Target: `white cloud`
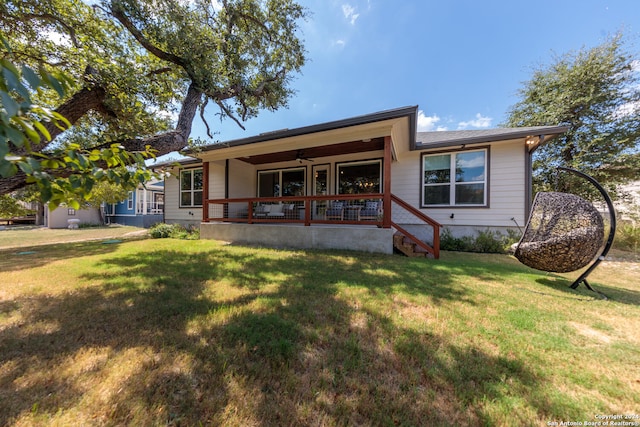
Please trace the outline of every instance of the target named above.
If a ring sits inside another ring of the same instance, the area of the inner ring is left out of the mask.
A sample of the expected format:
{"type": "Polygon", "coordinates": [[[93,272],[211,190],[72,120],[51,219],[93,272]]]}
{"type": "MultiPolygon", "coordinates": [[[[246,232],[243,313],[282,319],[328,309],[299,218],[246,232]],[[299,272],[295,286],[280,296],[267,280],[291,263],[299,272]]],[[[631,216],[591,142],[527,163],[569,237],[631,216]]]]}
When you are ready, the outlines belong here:
{"type": "Polygon", "coordinates": [[[343,4],[342,6],[342,10],[344,15],[347,20],[349,20],[351,25],[355,25],[356,20],[357,20],[360,15],[359,13],[355,13],[356,9],[352,6],[349,4],[343,4]]]}
{"type": "Polygon", "coordinates": [[[346,41],[341,39],[339,39],[333,42],[334,47],[335,46],[339,46],[338,47],[342,48],[346,45],[346,41]]]}
{"type": "MultiPolygon", "coordinates": [[[[484,157],[482,156],[478,156],[471,159],[458,159],[457,162],[457,166],[459,166],[465,168],[472,168],[483,167],[485,163],[484,157]]],[[[478,179],[473,179],[476,180],[478,179]]]]}
{"type": "Polygon", "coordinates": [[[458,129],[461,130],[471,128],[489,128],[491,125],[493,119],[489,117],[485,117],[478,113],[477,113],[474,120],[459,122],[458,125],[458,129]]]}
{"type": "Polygon", "coordinates": [[[435,126],[440,121],[440,117],[436,115],[430,116],[426,116],[422,110],[418,110],[417,124],[418,132],[439,131],[447,130],[447,128],[442,126],[435,126]]]}

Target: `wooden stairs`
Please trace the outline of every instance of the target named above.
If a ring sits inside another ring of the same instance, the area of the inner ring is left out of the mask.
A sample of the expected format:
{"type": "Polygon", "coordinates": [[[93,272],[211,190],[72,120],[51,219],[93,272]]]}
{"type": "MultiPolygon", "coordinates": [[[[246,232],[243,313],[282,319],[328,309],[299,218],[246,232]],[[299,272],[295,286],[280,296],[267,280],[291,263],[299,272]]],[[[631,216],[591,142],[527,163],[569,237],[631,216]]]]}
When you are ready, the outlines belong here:
{"type": "Polygon", "coordinates": [[[411,257],[434,258],[434,256],[402,233],[398,231],[394,234],[393,239],[393,244],[395,248],[406,256],[411,257]]]}

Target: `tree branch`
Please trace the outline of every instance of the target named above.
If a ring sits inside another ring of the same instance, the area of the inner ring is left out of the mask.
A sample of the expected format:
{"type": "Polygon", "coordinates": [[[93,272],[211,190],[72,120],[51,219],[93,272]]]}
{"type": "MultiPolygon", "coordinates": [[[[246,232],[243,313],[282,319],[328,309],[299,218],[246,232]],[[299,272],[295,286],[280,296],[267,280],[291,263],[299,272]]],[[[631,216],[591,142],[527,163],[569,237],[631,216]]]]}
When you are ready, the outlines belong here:
{"type": "Polygon", "coordinates": [[[186,63],[182,57],[164,51],[153,44],[139,31],[130,19],[125,14],[122,8],[117,3],[112,1],[110,5],[110,12],[112,16],[120,22],[141,45],[148,51],[160,59],[173,63],[180,66],[186,70],[186,63]]]}
{"type": "Polygon", "coordinates": [[[216,99],[216,103],[224,113],[225,115],[235,121],[238,126],[244,130],[246,130],[244,126],[241,123],[222,101],[216,99]]]}
{"type": "Polygon", "coordinates": [[[76,32],[74,28],[70,25],[65,22],[57,16],[47,13],[38,14],[32,13],[24,13],[24,18],[20,17],[20,21],[25,18],[30,19],[37,19],[45,21],[52,22],[56,23],[62,26],[67,32],[75,48],[80,48],[81,46],[76,37],[76,32]]]}

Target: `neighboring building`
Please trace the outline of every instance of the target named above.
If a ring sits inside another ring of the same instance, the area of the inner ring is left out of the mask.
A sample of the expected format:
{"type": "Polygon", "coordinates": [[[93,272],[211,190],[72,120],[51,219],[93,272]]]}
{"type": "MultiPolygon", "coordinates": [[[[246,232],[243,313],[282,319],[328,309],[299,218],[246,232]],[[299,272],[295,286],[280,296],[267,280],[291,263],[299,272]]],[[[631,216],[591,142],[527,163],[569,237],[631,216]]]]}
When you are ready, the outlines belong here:
{"type": "Polygon", "coordinates": [[[85,225],[98,225],[102,224],[100,213],[96,208],[87,207],[87,208],[78,210],[61,205],[52,211],[47,207],[45,207],[44,214],[44,226],[52,229],[67,228],[69,227],[69,219],[78,226],[85,225]]]}
{"type": "Polygon", "coordinates": [[[129,191],[127,199],[115,204],[108,204],[104,206],[105,219],[107,223],[134,226],[148,228],[156,223],[163,222],[164,200],[164,182],[160,181],[151,181],[144,186],[140,186],[134,191],[129,191]]]}
{"type": "Polygon", "coordinates": [[[640,214],[640,181],[636,181],[620,186],[619,190],[625,197],[618,201],[614,202],[615,208],[619,217],[624,220],[638,221],[640,214]]]}
{"type": "Polygon", "coordinates": [[[406,253],[438,256],[440,231],[444,225],[458,236],[489,228],[502,231],[526,223],[532,197],[531,156],[536,147],[565,132],[568,128],[558,126],[439,132],[416,132],[417,105],[295,129],[287,129],[208,146],[193,154],[197,159],[182,162],[165,181],[165,222],[200,224],[201,237],[273,246],[350,249],[390,253],[396,248],[406,253]]]}

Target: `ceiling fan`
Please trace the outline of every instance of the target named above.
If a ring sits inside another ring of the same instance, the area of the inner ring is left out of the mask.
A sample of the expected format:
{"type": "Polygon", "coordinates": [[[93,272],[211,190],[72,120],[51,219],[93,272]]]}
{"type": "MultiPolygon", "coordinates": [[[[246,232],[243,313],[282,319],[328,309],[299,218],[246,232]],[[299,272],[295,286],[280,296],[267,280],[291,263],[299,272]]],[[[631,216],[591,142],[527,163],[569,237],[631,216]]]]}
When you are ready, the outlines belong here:
{"type": "Polygon", "coordinates": [[[296,160],[300,163],[302,163],[303,159],[305,161],[313,162],[313,159],[311,159],[307,157],[304,156],[304,150],[300,149],[301,150],[297,150],[296,156],[296,160]]]}

